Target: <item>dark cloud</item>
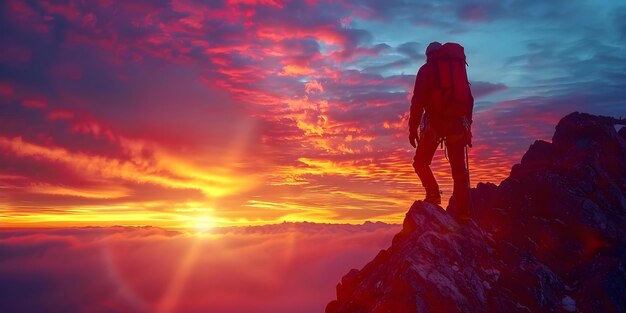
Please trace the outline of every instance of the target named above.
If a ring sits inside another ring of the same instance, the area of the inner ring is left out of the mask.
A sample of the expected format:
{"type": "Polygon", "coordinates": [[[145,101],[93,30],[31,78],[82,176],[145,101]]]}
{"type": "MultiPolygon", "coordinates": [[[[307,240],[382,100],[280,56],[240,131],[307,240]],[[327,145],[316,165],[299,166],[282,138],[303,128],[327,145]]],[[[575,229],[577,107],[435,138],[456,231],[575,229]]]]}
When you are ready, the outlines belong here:
{"type": "Polygon", "coordinates": [[[363,72],[370,73],[385,73],[394,70],[397,72],[399,69],[404,68],[409,65],[413,63],[413,61],[409,59],[401,59],[395,61],[384,64],[366,67],[363,70],[363,72]]]}
{"type": "Polygon", "coordinates": [[[334,110],[330,112],[330,117],[339,122],[351,122],[355,125],[366,128],[383,127],[383,122],[388,120],[392,117],[398,116],[405,111],[408,110],[409,104],[401,99],[403,99],[402,95],[382,94],[380,96],[387,98],[393,97],[395,101],[385,105],[378,106],[356,105],[347,110],[334,110]]]}
{"type": "Polygon", "coordinates": [[[488,82],[475,81],[477,82],[471,82],[471,87],[472,93],[475,99],[478,99],[500,91],[506,90],[507,86],[501,83],[496,84],[488,82]]]}
{"type": "Polygon", "coordinates": [[[424,58],[424,51],[421,51],[424,49],[419,43],[415,42],[406,42],[396,47],[396,51],[414,60],[423,60],[424,58]]]}
{"type": "Polygon", "coordinates": [[[320,55],[320,47],[319,43],[311,38],[306,38],[304,39],[288,39],[281,41],[278,45],[288,58],[302,59],[305,61],[309,61],[316,57],[320,55]]]}
{"type": "Polygon", "coordinates": [[[409,21],[417,25],[435,28],[442,27],[447,31],[467,31],[466,27],[472,27],[468,24],[494,22],[500,20],[518,21],[522,22],[532,20],[539,23],[548,22],[560,23],[565,20],[570,22],[573,17],[586,10],[588,4],[583,1],[552,1],[548,2],[542,1],[510,1],[503,3],[495,1],[468,0],[458,1],[448,0],[435,3],[431,1],[407,1],[395,0],[382,2],[373,0],[361,0],[357,1],[347,1],[344,5],[356,15],[365,19],[388,22],[409,21]]]}

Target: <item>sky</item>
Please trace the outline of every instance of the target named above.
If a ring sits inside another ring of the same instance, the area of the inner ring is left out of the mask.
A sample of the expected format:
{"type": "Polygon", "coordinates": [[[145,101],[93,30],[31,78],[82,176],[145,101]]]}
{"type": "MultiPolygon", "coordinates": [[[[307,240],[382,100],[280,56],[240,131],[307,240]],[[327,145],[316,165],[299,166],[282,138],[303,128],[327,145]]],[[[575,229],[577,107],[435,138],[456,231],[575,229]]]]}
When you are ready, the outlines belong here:
{"type": "MultiPolygon", "coordinates": [[[[540,0],[508,1],[283,1],[279,0],[39,1],[7,0],[0,5],[0,227],[51,227],[133,225],[199,229],[217,226],[258,225],[294,221],[359,224],[367,220],[400,223],[412,201],[425,196],[411,165],[414,151],[408,143],[407,115],[415,74],[424,61],[424,48],[432,41],[461,43],[465,48],[472,91],[476,100],[473,125],[474,145],[469,151],[472,186],[479,182],[500,183],[534,140],[550,140],[558,119],[574,111],[624,117],[624,90],[626,79],[626,7],[618,1],[540,0]]],[[[446,197],[451,195],[451,178],[443,150],[437,151],[432,166],[446,197]]]]}

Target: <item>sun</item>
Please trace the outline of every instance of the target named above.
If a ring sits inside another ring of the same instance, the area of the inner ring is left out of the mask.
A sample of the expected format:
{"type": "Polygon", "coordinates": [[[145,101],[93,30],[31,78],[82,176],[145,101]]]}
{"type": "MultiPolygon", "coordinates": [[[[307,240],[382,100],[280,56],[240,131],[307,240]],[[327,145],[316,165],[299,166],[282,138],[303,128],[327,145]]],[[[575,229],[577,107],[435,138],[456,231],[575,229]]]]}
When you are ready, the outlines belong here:
{"type": "Polygon", "coordinates": [[[192,224],[192,229],[197,232],[204,233],[209,232],[213,229],[214,225],[214,220],[211,216],[207,215],[200,215],[202,216],[197,216],[192,224]]]}
{"type": "Polygon", "coordinates": [[[205,233],[210,232],[214,228],[217,223],[217,221],[213,214],[215,210],[211,207],[205,207],[191,206],[187,203],[187,207],[176,209],[178,215],[177,219],[181,228],[193,233],[205,233]]]}

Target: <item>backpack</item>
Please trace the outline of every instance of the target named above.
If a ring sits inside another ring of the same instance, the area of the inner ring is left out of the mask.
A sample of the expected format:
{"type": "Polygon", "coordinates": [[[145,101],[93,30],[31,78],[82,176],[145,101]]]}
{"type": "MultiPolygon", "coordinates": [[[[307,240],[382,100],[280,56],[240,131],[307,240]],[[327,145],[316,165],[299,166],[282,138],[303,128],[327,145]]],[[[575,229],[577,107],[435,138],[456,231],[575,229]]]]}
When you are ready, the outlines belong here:
{"type": "Polygon", "coordinates": [[[466,59],[463,46],[457,43],[446,43],[433,52],[433,57],[436,86],[432,91],[431,98],[428,110],[440,116],[459,117],[465,116],[471,119],[474,101],[470,88],[466,70],[466,59]]]}

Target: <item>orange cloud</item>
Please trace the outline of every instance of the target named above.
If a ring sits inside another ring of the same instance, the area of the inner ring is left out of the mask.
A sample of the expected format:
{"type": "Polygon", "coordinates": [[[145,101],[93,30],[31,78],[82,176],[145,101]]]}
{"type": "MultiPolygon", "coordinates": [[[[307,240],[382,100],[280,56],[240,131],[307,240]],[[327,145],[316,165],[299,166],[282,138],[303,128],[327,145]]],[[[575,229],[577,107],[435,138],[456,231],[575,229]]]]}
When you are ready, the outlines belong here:
{"type": "Polygon", "coordinates": [[[130,191],[129,189],[121,187],[112,187],[114,186],[104,187],[100,186],[96,188],[82,187],[74,187],[45,184],[35,184],[27,187],[26,190],[29,192],[55,195],[70,196],[99,199],[110,199],[123,197],[129,195],[130,191]]]}
{"type": "Polygon", "coordinates": [[[322,93],[324,92],[324,89],[321,83],[320,83],[316,80],[312,80],[305,83],[305,93],[309,94],[317,92],[322,93]]]}
{"type": "Polygon", "coordinates": [[[314,71],[312,68],[304,66],[293,64],[289,64],[291,65],[287,65],[283,66],[282,73],[281,71],[280,75],[291,76],[301,76],[310,75],[314,73],[314,71]]]}
{"type": "Polygon", "coordinates": [[[146,159],[141,156],[141,152],[145,147],[143,143],[127,140],[123,141],[124,146],[135,156],[129,160],[114,159],[78,152],[71,152],[64,148],[43,146],[27,142],[19,137],[9,138],[2,136],[0,140],[0,146],[19,156],[37,158],[52,162],[60,162],[72,169],[89,177],[118,178],[139,183],[150,183],[170,188],[195,189],[202,191],[207,197],[218,197],[238,192],[249,187],[254,183],[250,176],[243,179],[235,178],[227,168],[206,168],[191,164],[187,161],[163,151],[155,151],[155,159],[146,159]]]}

